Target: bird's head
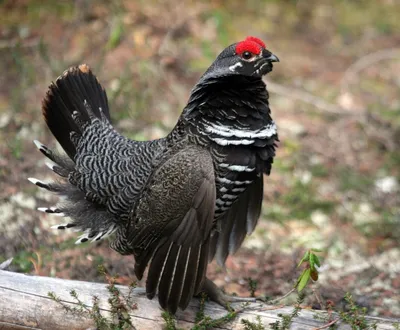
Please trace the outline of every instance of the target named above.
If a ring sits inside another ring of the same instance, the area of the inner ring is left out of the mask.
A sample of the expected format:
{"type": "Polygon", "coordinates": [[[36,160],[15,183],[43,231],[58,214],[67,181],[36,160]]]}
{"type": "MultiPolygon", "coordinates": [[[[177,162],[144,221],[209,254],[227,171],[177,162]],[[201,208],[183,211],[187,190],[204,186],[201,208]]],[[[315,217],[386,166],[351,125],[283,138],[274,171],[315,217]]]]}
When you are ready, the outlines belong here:
{"type": "Polygon", "coordinates": [[[218,56],[212,64],[202,76],[192,90],[188,103],[183,112],[184,117],[189,120],[199,115],[203,116],[206,112],[214,116],[216,109],[224,109],[225,112],[234,109],[242,108],[242,112],[247,111],[250,113],[256,108],[260,108],[260,104],[264,104],[266,112],[269,112],[268,103],[268,93],[265,88],[266,86],[261,78],[268,73],[272,71],[273,66],[272,62],[279,62],[278,57],[266,49],[265,43],[258,38],[249,36],[244,40],[231,45],[224,49],[218,56]],[[232,100],[232,96],[239,96],[237,100],[232,100]],[[255,104],[249,107],[250,102],[255,104]]]}
{"type": "Polygon", "coordinates": [[[242,76],[255,77],[259,78],[272,71],[273,66],[272,62],[279,62],[278,57],[266,49],[265,43],[261,40],[255,37],[249,36],[244,40],[229,46],[221,52],[214,62],[201,78],[205,79],[232,76],[242,76]]]}

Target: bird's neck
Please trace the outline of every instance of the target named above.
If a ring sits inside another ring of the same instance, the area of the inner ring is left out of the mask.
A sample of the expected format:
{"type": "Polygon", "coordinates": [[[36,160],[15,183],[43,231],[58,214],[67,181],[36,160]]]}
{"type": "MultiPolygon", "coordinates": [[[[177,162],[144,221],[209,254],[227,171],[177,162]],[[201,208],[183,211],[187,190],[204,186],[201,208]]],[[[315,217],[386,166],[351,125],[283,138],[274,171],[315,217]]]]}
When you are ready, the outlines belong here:
{"type": "Polygon", "coordinates": [[[189,101],[182,114],[177,125],[171,134],[177,134],[178,132],[187,133],[193,136],[198,137],[203,141],[207,141],[218,146],[234,146],[255,145],[259,144],[259,140],[269,139],[276,134],[276,128],[274,123],[271,118],[268,100],[268,93],[264,82],[260,79],[239,78],[241,79],[217,79],[213,81],[204,81],[195,86],[191,94],[189,101]]]}

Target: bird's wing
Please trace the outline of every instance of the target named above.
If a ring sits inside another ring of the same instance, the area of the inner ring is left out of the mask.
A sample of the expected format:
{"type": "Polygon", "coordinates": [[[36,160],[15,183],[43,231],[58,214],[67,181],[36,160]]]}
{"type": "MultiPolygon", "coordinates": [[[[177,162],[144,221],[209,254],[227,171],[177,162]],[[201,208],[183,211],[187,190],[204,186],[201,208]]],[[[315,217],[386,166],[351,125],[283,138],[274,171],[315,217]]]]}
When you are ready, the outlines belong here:
{"type": "Polygon", "coordinates": [[[199,292],[204,278],[208,262],[209,246],[209,237],[213,220],[216,195],[214,172],[212,158],[207,150],[194,146],[189,146],[167,157],[165,162],[158,167],[150,179],[136,210],[132,226],[129,230],[131,234],[127,243],[133,246],[136,261],[135,272],[140,279],[148,263],[150,263],[146,287],[147,296],[152,299],[158,291],[160,305],[174,314],[178,307],[185,309],[193,295],[199,292]]]}
{"type": "Polygon", "coordinates": [[[223,266],[229,254],[234,254],[239,248],[243,242],[244,238],[252,233],[259,219],[261,211],[263,196],[263,176],[261,175],[256,179],[239,197],[226,213],[219,220],[219,232],[213,233],[210,245],[210,260],[215,257],[218,263],[223,266]]]}

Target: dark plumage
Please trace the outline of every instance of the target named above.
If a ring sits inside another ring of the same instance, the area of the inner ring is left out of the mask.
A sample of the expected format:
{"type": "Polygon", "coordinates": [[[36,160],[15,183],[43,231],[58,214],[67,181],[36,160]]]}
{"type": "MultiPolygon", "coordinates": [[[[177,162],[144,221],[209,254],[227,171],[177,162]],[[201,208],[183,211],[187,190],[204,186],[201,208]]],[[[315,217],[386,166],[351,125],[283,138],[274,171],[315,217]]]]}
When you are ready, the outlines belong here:
{"type": "Polygon", "coordinates": [[[214,287],[205,277],[208,262],[214,258],[222,265],[229,254],[235,253],[247,235],[254,230],[261,211],[263,192],[263,173],[269,174],[275,151],[277,136],[276,126],[270,115],[267,89],[261,77],[272,70],[272,63],[279,60],[266,49],[262,41],[252,36],[226,48],[200,79],[192,91],[189,101],[175,127],[167,137],[157,140],[140,142],[127,139],[115,131],[111,124],[106,93],[86,64],[70,68],[51,85],[43,101],[43,114],[49,128],[67,154],[62,156],[36,141],[35,143],[42,153],[54,162],[48,166],[65,181],[58,183],[45,183],[35,179],[30,179],[35,185],[67,197],[56,206],[39,210],[72,218],[69,222],[56,226],[60,229],[75,228],[85,232],[76,243],[98,240],[115,233],[111,246],[121,254],[133,254],[135,258],[135,274],[141,279],[145,270],[149,266],[146,288],[147,296],[151,299],[157,294],[161,306],[174,314],[178,307],[185,309],[193,296],[203,288],[214,287]]]}

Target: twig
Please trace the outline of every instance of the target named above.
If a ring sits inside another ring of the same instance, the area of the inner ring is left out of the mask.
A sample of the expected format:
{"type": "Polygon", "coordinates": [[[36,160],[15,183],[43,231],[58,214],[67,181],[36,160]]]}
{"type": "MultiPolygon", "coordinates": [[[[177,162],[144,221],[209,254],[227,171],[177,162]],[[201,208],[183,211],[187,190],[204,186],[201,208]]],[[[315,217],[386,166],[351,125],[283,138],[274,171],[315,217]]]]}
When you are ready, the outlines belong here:
{"type": "Polygon", "coordinates": [[[350,83],[353,81],[359,72],[371,66],[371,65],[384,60],[394,59],[398,58],[400,61],[400,48],[392,48],[390,49],[386,49],[380,50],[376,52],[368,54],[360,58],[348,67],[348,68],[345,72],[340,84],[341,88],[341,94],[348,93],[350,83]]]}
{"type": "Polygon", "coordinates": [[[328,323],[320,327],[314,328],[312,329],[315,330],[319,330],[328,328],[340,320],[340,318],[336,318],[338,319],[335,319],[328,323]]]}
{"type": "MultiPolygon", "coordinates": [[[[358,115],[360,112],[355,113],[347,110],[339,105],[330,103],[319,97],[300,89],[284,86],[280,84],[269,81],[267,83],[269,91],[273,93],[297,100],[299,100],[312,105],[320,110],[333,115],[358,115]]],[[[386,49],[366,55],[354,62],[345,72],[340,84],[341,86],[341,94],[347,93],[350,83],[360,71],[380,61],[399,58],[400,60],[400,48],[393,48],[391,49],[386,49]]]]}
{"type": "Polygon", "coordinates": [[[269,302],[271,304],[275,304],[280,301],[287,297],[288,296],[296,290],[296,288],[292,288],[291,290],[284,295],[269,302]]]}
{"type": "Polygon", "coordinates": [[[288,87],[269,81],[267,83],[268,90],[273,93],[304,102],[310,104],[314,106],[318,109],[333,115],[352,114],[352,113],[337,105],[327,102],[323,99],[305,91],[294,88],[288,87]]]}
{"type": "Polygon", "coordinates": [[[39,45],[40,42],[40,38],[36,38],[23,42],[23,41],[19,39],[7,40],[0,40],[0,49],[4,49],[18,47],[16,46],[23,48],[35,47],[39,45]]]}
{"type": "MultiPolygon", "coordinates": [[[[231,312],[233,315],[232,319],[237,317],[239,313],[243,312],[246,309],[248,309],[248,306],[242,306],[241,308],[234,310],[231,312]]],[[[199,326],[203,324],[207,321],[215,321],[219,319],[210,319],[204,318],[194,325],[199,326]]],[[[229,313],[222,317],[222,318],[227,316],[229,313]]]]}
{"type": "Polygon", "coordinates": [[[35,252],[35,253],[37,257],[37,261],[32,257],[31,256],[28,260],[33,264],[35,270],[35,274],[40,275],[41,271],[41,267],[42,263],[41,255],[37,252],[35,252]]]}
{"type": "Polygon", "coordinates": [[[317,301],[320,306],[321,309],[325,308],[324,307],[324,305],[322,301],[321,302],[321,298],[315,289],[314,288],[312,289],[314,296],[315,296],[317,301]]]}
{"type": "Polygon", "coordinates": [[[279,305],[270,307],[265,307],[258,310],[256,311],[260,312],[273,310],[277,310],[282,308],[286,306],[283,304],[279,305]]]}

